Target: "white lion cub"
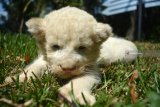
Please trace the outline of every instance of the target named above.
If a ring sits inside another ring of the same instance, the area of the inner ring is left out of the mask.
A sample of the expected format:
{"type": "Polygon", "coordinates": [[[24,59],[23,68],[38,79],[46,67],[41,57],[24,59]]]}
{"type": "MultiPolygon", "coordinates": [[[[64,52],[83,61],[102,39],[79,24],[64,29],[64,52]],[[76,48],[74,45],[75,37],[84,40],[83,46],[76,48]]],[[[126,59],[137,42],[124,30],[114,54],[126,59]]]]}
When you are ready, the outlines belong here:
{"type": "MultiPolygon", "coordinates": [[[[71,98],[69,94],[71,90],[71,81],[73,84],[73,88],[74,94],[76,98],[80,104],[86,104],[82,96],[82,92],[84,95],[86,100],[89,105],[93,105],[95,102],[95,96],[91,95],[92,87],[97,84],[101,81],[99,72],[96,65],[96,61],[99,55],[99,50],[102,42],[110,36],[112,35],[112,28],[107,24],[99,23],[95,20],[93,16],[84,11],[74,7],[66,7],[55,11],[51,12],[43,18],[33,18],[26,22],[27,28],[28,26],[28,31],[32,33],[35,37],[39,48],[41,52],[38,58],[24,69],[26,73],[28,80],[30,77],[34,77],[33,73],[39,77],[43,74],[46,69],[49,68],[53,74],[58,76],[58,77],[63,79],[72,78],[67,84],[63,86],[59,89],[59,93],[64,96],[67,100],[71,101],[71,98]]],[[[23,82],[25,79],[25,73],[22,72],[19,77],[20,82],[23,82]]],[[[5,81],[8,82],[12,82],[11,77],[7,77],[5,81]]]]}

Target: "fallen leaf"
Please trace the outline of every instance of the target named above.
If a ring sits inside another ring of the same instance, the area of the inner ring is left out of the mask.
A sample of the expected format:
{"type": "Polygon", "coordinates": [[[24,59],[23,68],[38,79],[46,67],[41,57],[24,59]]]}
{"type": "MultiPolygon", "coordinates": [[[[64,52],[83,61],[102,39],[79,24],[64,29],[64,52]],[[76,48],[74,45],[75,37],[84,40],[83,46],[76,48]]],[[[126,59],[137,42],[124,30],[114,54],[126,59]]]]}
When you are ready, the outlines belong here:
{"type": "Polygon", "coordinates": [[[27,53],[25,56],[25,63],[28,64],[30,59],[29,55],[27,53]]]}
{"type": "Polygon", "coordinates": [[[136,70],[134,70],[132,75],[130,79],[128,84],[130,91],[131,99],[132,103],[135,103],[137,101],[138,95],[136,91],[136,84],[134,82],[138,77],[138,71],[136,70]]]}

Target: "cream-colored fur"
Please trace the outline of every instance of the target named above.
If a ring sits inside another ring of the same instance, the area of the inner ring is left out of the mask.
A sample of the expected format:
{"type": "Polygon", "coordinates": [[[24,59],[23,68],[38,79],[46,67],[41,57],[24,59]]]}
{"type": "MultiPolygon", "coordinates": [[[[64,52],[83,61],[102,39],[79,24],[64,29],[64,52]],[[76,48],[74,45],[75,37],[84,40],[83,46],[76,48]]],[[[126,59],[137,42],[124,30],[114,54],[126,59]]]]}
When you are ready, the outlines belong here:
{"type": "MultiPolygon", "coordinates": [[[[44,73],[46,69],[50,69],[52,74],[56,75],[60,78],[66,79],[67,78],[72,78],[69,83],[63,86],[59,89],[59,93],[70,101],[71,101],[71,97],[68,95],[71,90],[71,83],[73,83],[73,89],[75,97],[81,104],[86,104],[81,94],[83,93],[89,105],[93,105],[96,101],[95,96],[91,95],[92,87],[100,82],[100,75],[97,67],[95,63],[99,55],[99,51],[101,43],[110,36],[112,36],[112,28],[107,24],[100,23],[95,20],[93,16],[82,10],[78,9],[74,7],[66,7],[55,11],[51,12],[43,18],[33,18],[29,20],[26,24],[28,28],[28,31],[32,33],[35,37],[37,41],[37,44],[40,50],[40,54],[38,58],[34,62],[27,66],[24,70],[27,73],[22,72],[19,79],[21,83],[26,79],[26,75],[28,80],[32,77],[34,78],[33,73],[39,77],[44,73]]],[[[11,77],[7,77],[5,81],[8,82],[12,82],[11,77]]]]}
{"type": "Polygon", "coordinates": [[[131,62],[136,59],[136,58],[138,54],[138,50],[136,46],[133,42],[120,38],[116,37],[110,37],[104,42],[103,43],[101,47],[100,54],[100,55],[98,59],[98,63],[107,65],[108,64],[115,63],[113,62],[119,61],[126,62],[128,62],[126,63],[131,62]]]}

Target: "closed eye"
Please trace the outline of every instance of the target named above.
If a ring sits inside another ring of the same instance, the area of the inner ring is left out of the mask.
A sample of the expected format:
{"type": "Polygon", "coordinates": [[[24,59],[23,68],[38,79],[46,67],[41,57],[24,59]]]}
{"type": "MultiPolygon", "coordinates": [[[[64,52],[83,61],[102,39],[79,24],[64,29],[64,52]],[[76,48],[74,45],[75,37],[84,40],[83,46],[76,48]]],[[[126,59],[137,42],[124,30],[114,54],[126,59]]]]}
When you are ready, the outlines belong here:
{"type": "Polygon", "coordinates": [[[79,46],[77,49],[78,52],[80,53],[84,53],[86,51],[87,47],[85,46],[79,46]]]}
{"type": "Polygon", "coordinates": [[[61,48],[58,44],[54,44],[52,47],[52,49],[56,51],[57,50],[61,49],[61,48]]]}

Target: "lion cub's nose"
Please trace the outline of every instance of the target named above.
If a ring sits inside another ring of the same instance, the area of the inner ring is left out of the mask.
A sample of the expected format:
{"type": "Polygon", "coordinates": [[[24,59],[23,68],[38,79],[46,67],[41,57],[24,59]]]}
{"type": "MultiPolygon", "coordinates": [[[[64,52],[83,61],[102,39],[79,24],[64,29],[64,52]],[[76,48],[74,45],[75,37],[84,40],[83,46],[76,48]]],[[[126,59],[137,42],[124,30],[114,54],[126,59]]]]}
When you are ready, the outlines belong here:
{"type": "Polygon", "coordinates": [[[76,66],[72,67],[64,67],[60,65],[61,69],[66,73],[70,73],[75,70],[76,70],[76,66]]]}

